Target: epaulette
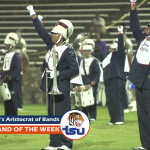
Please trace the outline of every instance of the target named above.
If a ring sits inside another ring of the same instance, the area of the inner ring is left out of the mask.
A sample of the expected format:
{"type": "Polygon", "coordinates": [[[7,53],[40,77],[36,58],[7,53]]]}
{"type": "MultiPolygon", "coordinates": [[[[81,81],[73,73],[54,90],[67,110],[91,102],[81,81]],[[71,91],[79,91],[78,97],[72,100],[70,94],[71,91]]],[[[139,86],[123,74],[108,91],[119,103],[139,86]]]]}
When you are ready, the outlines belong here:
{"type": "Polygon", "coordinates": [[[66,42],[65,45],[66,46],[70,48],[70,49],[74,49],[73,48],[70,44],[66,42]]]}

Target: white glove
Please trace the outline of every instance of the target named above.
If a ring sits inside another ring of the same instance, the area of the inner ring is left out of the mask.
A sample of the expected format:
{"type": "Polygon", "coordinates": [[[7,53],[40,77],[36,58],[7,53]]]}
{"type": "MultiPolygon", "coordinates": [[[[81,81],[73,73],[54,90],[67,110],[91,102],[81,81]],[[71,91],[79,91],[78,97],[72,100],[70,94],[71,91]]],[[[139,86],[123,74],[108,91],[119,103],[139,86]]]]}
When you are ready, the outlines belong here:
{"type": "MultiPolygon", "coordinates": [[[[50,78],[53,79],[54,77],[54,70],[49,72],[52,72],[50,74],[50,78]]],[[[59,76],[59,71],[57,71],[57,76],[59,76]]]]}
{"type": "Polygon", "coordinates": [[[123,26],[118,26],[118,32],[123,32],[123,26]]]}
{"type": "Polygon", "coordinates": [[[2,53],[6,53],[7,51],[8,50],[2,49],[0,50],[2,53]]]}
{"type": "Polygon", "coordinates": [[[130,0],[131,3],[136,3],[137,0],[130,0]]]}
{"type": "Polygon", "coordinates": [[[31,16],[36,14],[32,5],[28,5],[30,6],[26,7],[28,10],[30,14],[30,16],[31,16]]]}
{"type": "Polygon", "coordinates": [[[38,18],[42,23],[43,17],[44,16],[39,15],[38,14],[38,18]]]}

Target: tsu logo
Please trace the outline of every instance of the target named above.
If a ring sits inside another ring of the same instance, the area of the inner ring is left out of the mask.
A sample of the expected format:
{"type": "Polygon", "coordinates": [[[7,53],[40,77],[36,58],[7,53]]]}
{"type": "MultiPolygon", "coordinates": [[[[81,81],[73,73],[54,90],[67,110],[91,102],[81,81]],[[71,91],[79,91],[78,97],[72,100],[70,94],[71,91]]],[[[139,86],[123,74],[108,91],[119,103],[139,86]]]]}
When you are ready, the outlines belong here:
{"type": "Polygon", "coordinates": [[[69,139],[73,140],[77,140],[82,138],[86,136],[89,131],[90,127],[90,123],[88,118],[82,111],[76,110],[73,110],[66,112],[63,116],[60,123],[62,132],[64,135],[65,136],[69,139]]]}

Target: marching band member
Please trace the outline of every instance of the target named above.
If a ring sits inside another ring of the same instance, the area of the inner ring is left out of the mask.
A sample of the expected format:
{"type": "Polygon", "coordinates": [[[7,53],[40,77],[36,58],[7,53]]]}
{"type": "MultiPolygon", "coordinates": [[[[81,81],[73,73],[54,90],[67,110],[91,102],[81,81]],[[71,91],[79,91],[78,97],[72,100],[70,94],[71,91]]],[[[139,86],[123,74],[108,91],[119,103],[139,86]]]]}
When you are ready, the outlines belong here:
{"type": "MultiPolygon", "coordinates": [[[[46,44],[48,49],[48,51],[45,58],[45,64],[42,68],[48,68],[51,72],[49,82],[49,88],[48,86],[49,91],[51,91],[53,86],[54,70],[52,53],[54,49],[55,48],[58,53],[59,58],[58,59],[57,68],[57,72],[58,88],[62,94],[60,95],[49,95],[49,101],[48,99],[49,105],[49,115],[52,115],[51,111],[53,96],[55,97],[55,114],[53,115],[62,115],[66,112],[70,110],[71,110],[70,86],[71,78],[73,78],[79,75],[79,66],[76,58],[76,54],[74,50],[66,41],[72,34],[74,28],[71,22],[68,20],[63,19],[59,20],[55,27],[53,28],[51,32],[52,36],[51,37],[38,18],[34,10],[32,5],[31,5],[27,7],[27,8],[29,12],[36,30],[40,36],[46,44]]],[[[56,149],[65,150],[71,150],[73,145],[73,141],[67,138],[62,134],[51,134],[50,137],[50,145],[42,150],[58,150],[56,149]]],[[[45,80],[46,73],[44,71],[44,73],[41,85],[41,90],[46,91],[46,87],[45,80]]]]}
{"type": "Polygon", "coordinates": [[[18,52],[20,54],[21,58],[22,67],[22,71],[21,73],[22,77],[18,84],[18,88],[17,86],[18,90],[17,89],[18,93],[18,110],[22,111],[23,109],[23,98],[22,89],[22,85],[24,73],[27,69],[28,68],[29,60],[29,56],[28,58],[27,54],[26,54],[26,58],[24,54],[26,53],[26,45],[26,41],[21,37],[19,29],[18,31],[17,29],[16,33],[18,36],[18,42],[15,48],[16,48],[15,52],[18,52]]]}
{"type": "Polygon", "coordinates": [[[104,59],[102,64],[104,69],[104,79],[105,91],[106,95],[107,103],[108,108],[110,117],[110,123],[107,124],[112,125],[114,124],[117,125],[120,125],[124,123],[124,114],[123,109],[124,111],[123,104],[123,91],[125,90],[125,86],[126,78],[124,71],[125,61],[126,54],[125,53],[125,49],[123,37],[123,28],[124,27],[120,26],[118,28],[119,36],[118,34],[118,39],[114,41],[110,47],[110,52],[105,59],[104,59]]]}
{"type": "Polygon", "coordinates": [[[92,121],[96,120],[97,116],[97,103],[96,105],[97,99],[97,94],[98,84],[100,77],[100,67],[99,60],[96,58],[91,56],[91,52],[94,51],[95,44],[93,40],[91,39],[85,39],[85,41],[83,43],[83,48],[82,46],[83,54],[85,58],[81,60],[80,67],[80,69],[84,85],[91,85],[93,88],[93,92],[94,100],[95,102],[93,106],[89,106],[89,107],[82,108],[82,110],[88,117],[88,112],[89,114],[91,122],[92,121]]]}
{"type": "Polygon", "coordinates": [[[137,105],[137,111],[138,117],[139,129],[141,144],[143,144],[139,147],[135,148],[132,149],[137,150],[150,150],[150,23],[149,23],[147,28],[143,31],[140,25],[136,7],[136,0],[130,0],[131,4],[130,19],[130,28],[137,42],[138,46],[137,48],[135,57],[131,65],[131,68],[129,73],[128,78],[135,86],[136,99],[137,105]]]}
{"type": "Polygon", "coordinates": [[[5,54],[3,66],[1,75],[1,79],[2,79],[0,84],[7,83],[8,85],[9,90],[11,94],[11,99],[4,102],[5,115],[18,115],[18,94],[17,87],[21,78],[22,75],[21,74],[22,69],[21,60],[20,54],[14,51],[15,49],[15,47],[18,42],[18,37],[16,33],[10,32],[6,37],[4,42],[5,44],[5,50],[7,50],[6,54],[5,54]]]}

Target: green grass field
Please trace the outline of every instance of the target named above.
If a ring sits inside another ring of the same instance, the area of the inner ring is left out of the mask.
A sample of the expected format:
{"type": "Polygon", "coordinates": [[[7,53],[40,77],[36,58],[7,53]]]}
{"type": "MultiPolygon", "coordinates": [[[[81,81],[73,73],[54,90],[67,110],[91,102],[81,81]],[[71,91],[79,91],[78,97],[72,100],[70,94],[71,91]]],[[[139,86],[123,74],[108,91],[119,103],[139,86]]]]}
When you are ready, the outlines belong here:
{"type": "MultiPolygon", "coordinates": [[[[132,112],[125,114],[125,121],[124,125],[106,125],[109,121],[109,116],[107,107],[104,107],[98,106],[98,112],[97,114],[98,116],[96,121],[91,122],[91,127],[89,132],[86,137],[80,140],[75,140],[73,146],[73,150],[131,150],[133,147],[140,146],[140,141],[138,129],[137,114],[136,112],[132,112]]],[[[18,134],[14,135],[8,134],[7,135],[1,134],[0,137],[0,150],[41,150],[41,148],[47,147],[49,142],[49,135],[47,134],[44,135],[40,134],[18,134]]],[[[19,111],[19,115],[45,115],[47,114],[46,109],[46,105],[42,104],[27,104],[29,105],[24,105],[24,109],[23,111],[19,111]]],[[[3,108],[3,104],[1,102],[0,104],[0,115],[4,114],[3,108]]],[[[71,107],[74,108],[74,106],[71,107]]]]}

